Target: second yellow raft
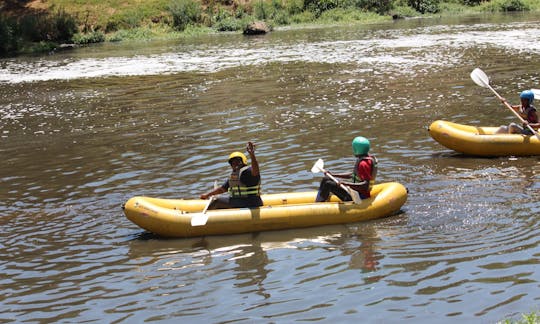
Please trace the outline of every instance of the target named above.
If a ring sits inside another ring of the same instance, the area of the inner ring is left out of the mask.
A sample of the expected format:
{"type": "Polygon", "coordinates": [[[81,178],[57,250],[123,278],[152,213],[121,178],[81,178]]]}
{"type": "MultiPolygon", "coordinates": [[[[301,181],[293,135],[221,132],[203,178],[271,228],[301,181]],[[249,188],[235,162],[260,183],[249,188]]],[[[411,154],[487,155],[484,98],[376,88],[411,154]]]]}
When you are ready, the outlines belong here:
{"type": "Polygon", "coordinates": [[[444,146],[455,151],[469,155],[482,156],[523,156],[540,155],[540,139],[537,135],[505,134],[494,134],[499,127],[481,127],[464,125],[441,120],[437,120],[429,126],[429,132],[432,138],[444,146]]]}

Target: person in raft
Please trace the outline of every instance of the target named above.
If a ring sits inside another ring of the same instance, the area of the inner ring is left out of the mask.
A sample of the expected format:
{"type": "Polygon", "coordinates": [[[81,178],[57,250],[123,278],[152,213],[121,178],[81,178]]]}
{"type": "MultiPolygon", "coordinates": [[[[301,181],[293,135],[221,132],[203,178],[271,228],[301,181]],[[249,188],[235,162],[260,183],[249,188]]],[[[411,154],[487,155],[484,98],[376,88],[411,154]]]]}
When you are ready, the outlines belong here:
{"type": "MultiPolygon", "coordinates": [[[[375,181],[377,170],[377,159],[368,153],[370,149],[370,143],[368,139],[358,136],[352,140],[352,150],[356,160],[353,171],[349,173],[336,174],[330,173],[335,177],[350,180],[348,181],[343,181],[340,183],[358,192],[361,199],[366,199],[370,197],[370,192],[375,181]]],[[[324,177],[321,181],[316,198],[316,202],[324,202],[329,200],[330,194],[334,194],[343,201],[351,201],[352,197],[338,184],[328,177],[324,177]]]]}
{"type": "MultiPolygon", "coordinates": [[[[537,114],[536,109],[532,104],[534,99],[534,95],[533,91],[529,90],[524,90],[520,95],[521,105],[511,106],[526,122],[521,126],[515,123],[511,123],[507,126],[502,126],[497,130],[496,134],[516,134],[533,135],[532,131],[526,126],[528,125],[535,129],[539,129],[540,125],[539,119],[537,114]]],[[[503,97],[502,101],[505,102],[506,101],[503,97]]]]}
{"type": "Polygon", "coordinates": [[[252,142],[248,142],[246,149],[250,157],[251,162],[251,166],[248,165],[247,157],[242,152],[234,152],[229,155],[228,161],[232,170],[228,179],[224,182],[222,186],[218,187],[211,191],[200,195],[200,199],[208,199],[213,196],[228,192],[228,197],[218,197],[209,207],[209,209],[257,207],[264,205],[260,196],[261,185],[261,181],[258,162],[255,155],[255,146],[252,142]]]}

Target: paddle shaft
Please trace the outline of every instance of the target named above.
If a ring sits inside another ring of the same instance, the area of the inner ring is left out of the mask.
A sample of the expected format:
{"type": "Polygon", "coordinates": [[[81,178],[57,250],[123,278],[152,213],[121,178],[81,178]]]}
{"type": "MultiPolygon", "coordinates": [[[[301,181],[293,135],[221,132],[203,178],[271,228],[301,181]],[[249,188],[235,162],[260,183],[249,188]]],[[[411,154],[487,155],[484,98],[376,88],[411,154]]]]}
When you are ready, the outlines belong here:
{"type": "Polygon", "coordinates": [[[215,196],[211,196],[209,199],[208,203],[207,203],[202,212],[202,214],[205,214],[206,213],[208,209],[211,204],[216,198],[215,196]]]}

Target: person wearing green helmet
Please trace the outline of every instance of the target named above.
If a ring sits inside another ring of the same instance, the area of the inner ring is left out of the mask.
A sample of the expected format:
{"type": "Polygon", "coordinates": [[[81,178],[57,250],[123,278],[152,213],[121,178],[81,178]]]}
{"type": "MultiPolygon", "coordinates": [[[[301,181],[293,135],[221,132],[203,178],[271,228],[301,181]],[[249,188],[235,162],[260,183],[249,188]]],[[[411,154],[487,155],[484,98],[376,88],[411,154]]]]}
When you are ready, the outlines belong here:
{"type": "Polygon", "coordinates": [[[329,200],[331,194],[333,194],[343,201],[351,201],[352,199],[349,193],[339,185],[342,184],[358,192],[361,199],[366,199],[370,197],[370,192],[375,181],[377,170],[377,160],[374,156],[369,154],[370,146],[369,140],[361,136],[353,138],[352,146],[353,155],[357,158],[352,172],[338,174],[330,173],[336,178],[340,178],[345,180],[337,183],[328,177],[324,177],[321,181],[315,202],[324,202],[329,200]]]}
{"type": "MultiPolygon", "coordinates": [[[[533,133],[528,126],[532,127],[534,129],[538,129],[540,126],[539,118],[536,112],[536,109],[532,104],[534,100],[534,92],[530,90],[526,90],[521,92],[520,97],[521,104],[512,106],[510,107],[513,109],[525,120],[522,126],[512,122],[507,126],[502,126],[497,130],[496,134],[516,134],[533,135],[533,133]]],[[[504,102],[506,102],[505,98],[500,99],[504,102]]]]}
{"type": "Polygon", "coordinates": [[[258,162],[255,155],[255,146],[252,142],[248,142],[246,149],[250,156],[251,166],[248,165],[247,157],[242,152],[234,152],[229,155],[228,162],[232,170],[230,176],[221,186],[200,195],[200,199],[208,199],[213,196],[228,192],[228,197],[218,197],[210,204],[209,209],[257,207],[264,205],[260,196],[261,185],[261,181],[258,162]]]}

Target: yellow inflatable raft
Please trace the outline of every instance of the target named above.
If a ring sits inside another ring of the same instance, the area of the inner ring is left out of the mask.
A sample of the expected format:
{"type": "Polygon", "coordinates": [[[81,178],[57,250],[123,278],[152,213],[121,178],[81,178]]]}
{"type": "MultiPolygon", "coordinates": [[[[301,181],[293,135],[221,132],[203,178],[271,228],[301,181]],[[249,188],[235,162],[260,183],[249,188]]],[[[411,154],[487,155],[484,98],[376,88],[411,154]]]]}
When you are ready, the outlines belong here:
{"type": "Polygon", "coordinates": [[[208,218],[206,224],[199,226],[191,226],[191,218],[195,215],[200,215],[208,201],[204,200],[164,199],[145,197],[134,197],[128,200],[123,207],[126,217],[140,227],[148,231],[164,237],[186,237],[242,233],[305,227],[356,222],[379,218],[392,215],[398,212],[407,199],[407,189],[399,183],[392,182],[375,185],[371,193],[372,197],[364,200],[358,205],[351,202],[340,202],[338,198],[332,196],[331,202],[315,203],[316,192],[308,192],[273,194],[262,195],[264,206],[257,208],[248,208],[209,210],[205,214],[208,218]]]}
{"type": "Polygon", "coordinates": [[[523,156],[540,155],[540,138],[534,134],[530,136],[518,134],[494,134],[499,127],[482,127],[470,126],[439,120],[432,123],[429,127],[429,132],[432,138],[444,146],[455,151],[469,155],[482,156],[523,156]]]}

